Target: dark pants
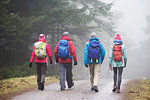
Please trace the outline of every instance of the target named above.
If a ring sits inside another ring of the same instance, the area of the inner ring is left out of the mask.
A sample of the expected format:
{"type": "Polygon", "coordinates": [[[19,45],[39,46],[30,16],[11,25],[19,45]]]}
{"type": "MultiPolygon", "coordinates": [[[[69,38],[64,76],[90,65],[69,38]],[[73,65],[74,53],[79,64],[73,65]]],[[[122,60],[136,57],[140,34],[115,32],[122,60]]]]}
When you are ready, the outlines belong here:
{"type": "Polygon", "coordinates": [[[60,74],[60,86],[63,88],[65,88],[65,71],[66,73],[66,78],[68,87],[72,86],[73,82],[72,77],[73,76],[72,71],[72,63],[60,63],[59,66],[60,64],[59,68],[60,74]]]}
{"type": "Polygon", "coordinates": [[[121,80],[122,82],[122,77],[123,67],[113,67],[114,75],[113,77],[114,81],[114,85],[117,85],[117,86],[120,90],[121,80]],[[118,84],[117,83],[117,69],[118,71],[118,84]]]}
{"type": "Polygon", "coordinates": [[[47,63],[36,63],[37,71],[37,83],[39,88],[41,86],[39,85],[45,81],[45,76],[47,65],[47,63]]]}

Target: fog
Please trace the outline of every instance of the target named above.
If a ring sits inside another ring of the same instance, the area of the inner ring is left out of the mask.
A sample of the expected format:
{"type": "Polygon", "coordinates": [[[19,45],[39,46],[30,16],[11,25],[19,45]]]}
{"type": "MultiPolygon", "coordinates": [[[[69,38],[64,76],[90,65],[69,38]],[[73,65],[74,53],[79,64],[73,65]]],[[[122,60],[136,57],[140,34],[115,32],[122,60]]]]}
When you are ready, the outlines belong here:
{"type": "MultiPolygon", "coordinates": [[[[113,5],[112,11],[114,12],[113,16],[114,14],[113,20],[116,25],[116,29],[115,30],[120,34],[126,48],[127,56],[128,60],[127,64],[127,68],[125,68],[123,74],[123,78],[127,78],[130,79],[132,78],[137,79],[146,78],[150,78],[150,66],[149,62],[150,56],[150,45],[149,47],[150,40],[149,42],[150,37],[149,30],[150,26],[148,22],[150,19],[148,16],[150,16],[150,8],[149,3],[150,5],[150,0],[108,0],[101,0],[104,2],[109,2],[107,3],[114,2],[114,7],[113,5]]],[[[113,74],[112,73],[108,75],[110,76],[109,77],[113,74]]],[[[110,40],[113,41],[113,40],[114,39],[110,40]]],[[[101,73],[103,73],[102,71],[101,73]]],[[[107,73],[109,73],[108,71],[107,73]]],[[[106,77],[105,75],[104,77],[106,77]]]]}

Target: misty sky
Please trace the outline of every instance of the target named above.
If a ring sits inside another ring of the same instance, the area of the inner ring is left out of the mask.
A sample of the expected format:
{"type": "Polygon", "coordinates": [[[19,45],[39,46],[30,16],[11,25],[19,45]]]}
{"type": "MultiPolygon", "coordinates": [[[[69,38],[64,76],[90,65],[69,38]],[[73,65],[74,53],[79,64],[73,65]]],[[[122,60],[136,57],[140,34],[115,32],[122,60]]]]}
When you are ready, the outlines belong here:
{"type": "Polygon", "coordinates": [[[136,43],[136,46],[142,41],[146,39],[147,39],[147,34],[145,34],[143,30],[147,25],[146,20],[146,16],[150,15],[150,8],[149,3],[150,5],[150,0],[102,0],[100,1],[106,2],[110,2],[114,1],[115,5],[113,6],[112,11],[115,13],[119,13],[118,16],[121,16],[119,20],[117,18],[116,20],[120,21],[116,23],[115,23],[117,27],[116,30],[117,32],[121,34],[123,40],[128,39],[129,39],[134,42],[135,45],[136,43]]]}

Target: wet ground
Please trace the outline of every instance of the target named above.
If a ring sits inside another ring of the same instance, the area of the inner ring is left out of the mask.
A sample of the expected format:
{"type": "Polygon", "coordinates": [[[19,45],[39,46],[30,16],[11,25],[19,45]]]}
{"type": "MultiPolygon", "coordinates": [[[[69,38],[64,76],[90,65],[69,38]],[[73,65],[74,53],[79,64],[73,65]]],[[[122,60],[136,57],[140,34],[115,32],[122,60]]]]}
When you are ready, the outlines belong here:
{"type": "MultiPolygon", "coordinates": [[[[98,89],[99,87],[99,92],[96,93],[96,92],[90,90],[90,82],[89,80],[75,81],[75,84],[73,88],[71,89],[66,88],[66,90],[64,91],[60,91],[59,83],[57,83],[46,86],[44,91],[41,91],[36,89],[32,91],[24,93],[18,96],[12,98],[12,100],[122,100],[120,99],[121,95],[121,92],[120,94],[112,93],[112,80],[106,79],[101,79],[99,83],[98,89]]],[[[122,84],[126,83],[129,80],[123,80],[122,84]]]]}

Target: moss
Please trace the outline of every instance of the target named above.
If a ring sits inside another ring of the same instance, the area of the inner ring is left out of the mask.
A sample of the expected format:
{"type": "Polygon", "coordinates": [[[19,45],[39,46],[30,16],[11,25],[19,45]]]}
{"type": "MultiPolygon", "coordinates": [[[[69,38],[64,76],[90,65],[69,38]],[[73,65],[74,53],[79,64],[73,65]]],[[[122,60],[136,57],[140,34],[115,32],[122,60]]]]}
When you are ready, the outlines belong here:
{"type": "MultiPolygon", "coordinates": [[[[35,76],[30,76],[26,77],[13,78],[2,80],[0,82],[0,99],[5,99],[9,96],[7,95],[14,95],[14,94],[29,90],[34,89],[32,88],[36,88],[37,84],[37,77],[35,76]]],[[[58,77],[56,76],[50,76],[52,77],[48,76],[50,77],[46,77],[45,82],[46,80],[46,84],[55,83],[53,82],[58,82],[58,77]]]]}

